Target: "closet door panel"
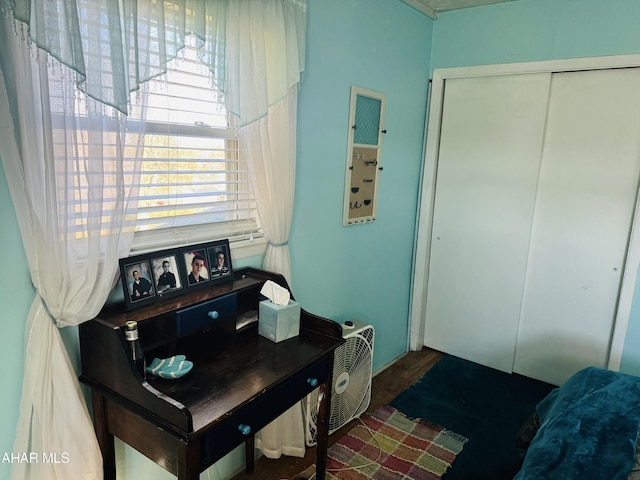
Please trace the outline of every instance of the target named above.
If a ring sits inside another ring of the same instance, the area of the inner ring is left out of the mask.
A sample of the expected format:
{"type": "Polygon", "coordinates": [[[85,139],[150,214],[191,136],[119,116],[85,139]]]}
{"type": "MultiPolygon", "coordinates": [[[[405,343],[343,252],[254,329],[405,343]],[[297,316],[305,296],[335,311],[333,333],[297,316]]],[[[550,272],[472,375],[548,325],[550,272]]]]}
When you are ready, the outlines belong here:
{"type": "Polygon", "coordinates": [[[625,256],[636,199],[640,161],[640,69],[621,69],[554,74],[552,78],[549,108],[523,300],[514,367],[515,372],[559,385],[576,371],[588,365],[606,366],[625,256]]]}
{"type": "Polygon", "coordinates": [[[485,365],[505,371],[512,369],[525,271],[549,88],[550,74],[529,74],[523,75],[457,79],[446,80],[438,162],[426,308],[425,345],[485,365]]]}

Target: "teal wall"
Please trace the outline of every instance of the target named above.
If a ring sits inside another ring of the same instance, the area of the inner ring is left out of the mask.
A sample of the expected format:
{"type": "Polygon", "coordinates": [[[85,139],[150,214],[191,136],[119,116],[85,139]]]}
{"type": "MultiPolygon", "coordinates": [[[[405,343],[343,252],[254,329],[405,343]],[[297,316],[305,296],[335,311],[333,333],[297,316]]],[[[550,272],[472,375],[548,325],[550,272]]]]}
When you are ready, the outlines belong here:
{"type": "MultiPolygon", "coordinates": [[[[640,53],[640,30],[637,23],[640,18],[640,3],[636,0],[617,0],[604,3],[599,0],[519,0],[490,6],[444,13],[435,21],[431,65],[432,69],[450,67],[546,60],[565,58],[640,53]]],[[[640,279],[638,280],[622,357],[621,371],[640,375],[640,279]]]]}
{"type": "MultiPolygon", "coordinates": [[[[290,239],[293,293],[309,311],[341,321],[356,317],[374,325],[377,333],[374,368],[381,368],[406,350],[413,246],[421,164],[429,68],[500,63],[640,52],[640,31],[635,24],[640,17],[640,3],[635,0],[615,0],[604,6],[600,0],[524,0],[443,14],[434,22],[397,0],[308,0],[307,63],[299,94],[298,123],[298,156],[295,205],[290,239]],[[347,143],[349,91],[352,84],[387,94],[386,134],[383,151],[384,170],[380,178],[378,220],[370,224],[342,227],[342,207],[347,143]]],[[[0,341],[0,361],[4,366],[4,389],[0,397],[0,452],[11,452],[18,410],[23,366],[24,322],[33,294],[25,258],[4,175],[0,168],[0,222],[0,257],[7,281],[0,285],[0,309],[4,325],[0,341]]],[[[640,291],[636,293],[623,358],[623,369],[640,374],[640,291]]],[[[119,454],[128,460],[127,474],[122,478],[155,478],[160,472],[142,457],[119,446],[119,454]]],[[[0,479],[8,476],[9,466],[0,464],[0,479]]],[[[258,264],[259,259],[252,258],[233,266],[258,264]]],[[[212,472],[212,479],[226,476],[219,470],[212,472]]]]}
{"type": "Polygon", "coordinates": [[[640,49],[640,30],[637,25],[640,14],[640,3],[635,0],[613,0],[605,3],[597,0],[519,0],[510,2],[444,13],[435,21],[431,68],[531,61],[577,57],[638,53],[640,49]]]}
{"type": "Polygon", "coordinates": [[[373,325],[377,335],[374,353],[374,369],[381,367],[406,351],[412,258],[426,107],[429,57],[433,21],[399,1],[379,0],[310,0],[308,8],[308,36],[307,65],[299,94],[297,174],[295,204],[290,243],[292,263],[292,289],[296,297],[309,311],[341,322],[356,317],[373,325]],[[388,131],[384,139],[382,158],[384,169],[380,175],[377,221],[367,224],[343,227],[342,222],[347,146],[350,89],[352,85],[384,93],[387,97],[385,126],[388,131]]]}
{"type": "MultiPolygon", "coordinates": [[[[4,366],[1,378],[3,386],[0,396],[0,455],[12,451],[19,407],[24,360],[24,331],[26,317],[34,296],[34,291],[32,286],[20,235],[4,172],[0,167],[0,245],[0,263],[3,273],[4,281],[0,283],[0,313],[2,333],[0,337],[0,365],[4,366]]],[[[0,478],[8,478],[9,465],[0,463],[0,478]]]]}
{"type": "MultiPolygon", "coordinates": [[[[375,357],[375,366],[386,364],[406,350],[411,262],[422,150],[430,45],[433,22],[398,0],[308,0],[307,66],[299,94],[298,161],[296,203],[290,243],[292,260],[294,293],[308,310],[340,321],[356,317],[374,323],[378,333],[375,357]],[[346,150],[349,89],[353,84],[387,94],[387,135],[384,146],[384,169],[380,185],[379,220],[371,225],[345,228],[341,226],[346,150]]],[[[0,394],[0,454],[12,450],[20,397],[23,368],[24,322],[34,295],[4,173],[0,168],[0,202],[1,206],[0,257],[6,281],[0,284],[0,305],[3,333],[0,337],[0,364],[4,365],[3,388],[0,394]]],[[[116,442],[119,465],[118,478],[155,479],[172,477],[144,457],[116,442]]],[[[211,479],[225,478],[242,464],[243,452],[236,451],[210,469],[211,479]]],[[[234,261],[234,267],[249,265],[260,266],[260,257],[234,261]]],[[[69,344],[76,345],[77,330],[71,328],[65,336],[69,344]]],[[[0,478],[8,478],[10,465],[0,463],[0,478]]]]}

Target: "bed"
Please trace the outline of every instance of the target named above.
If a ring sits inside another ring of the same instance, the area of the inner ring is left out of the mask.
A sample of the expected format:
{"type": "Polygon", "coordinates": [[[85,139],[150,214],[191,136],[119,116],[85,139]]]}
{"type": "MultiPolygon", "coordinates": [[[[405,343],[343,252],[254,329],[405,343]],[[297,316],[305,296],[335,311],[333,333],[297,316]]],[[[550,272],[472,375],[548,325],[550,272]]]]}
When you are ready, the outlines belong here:
{"type": "Polygon", "coordinates": [[[554,390],[536,406],[536,410],[519,432],[517,441],[520,447],[526,449],[522,467],[514,480],[590,480],[640,480],[638,437],[640,426],[640,377],[593,367],[588,367],[576,373],[562,385],[554,390]]]}

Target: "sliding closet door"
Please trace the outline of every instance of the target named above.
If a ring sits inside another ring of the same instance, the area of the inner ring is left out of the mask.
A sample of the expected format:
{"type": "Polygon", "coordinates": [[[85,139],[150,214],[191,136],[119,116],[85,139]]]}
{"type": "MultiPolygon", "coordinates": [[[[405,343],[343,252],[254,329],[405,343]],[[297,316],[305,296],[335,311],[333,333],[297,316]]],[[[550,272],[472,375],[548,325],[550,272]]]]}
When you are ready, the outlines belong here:
{"type": "Polygon", "coordinates": [[[512,369],[529,241],[548,96],[550,76],[546,73],[446,80],[439,150],[426,308],[425,345],[479,363],[505,371],[512,369]]]}
{"type": "Polygon", "coordinates": [[[637,193],[640,159],[640,68],[553,74],[548,115],[533,226],[514,367],[516,372],[558,385],[580,368],[590,365],[606,367],[622,272],[637,193]]]}

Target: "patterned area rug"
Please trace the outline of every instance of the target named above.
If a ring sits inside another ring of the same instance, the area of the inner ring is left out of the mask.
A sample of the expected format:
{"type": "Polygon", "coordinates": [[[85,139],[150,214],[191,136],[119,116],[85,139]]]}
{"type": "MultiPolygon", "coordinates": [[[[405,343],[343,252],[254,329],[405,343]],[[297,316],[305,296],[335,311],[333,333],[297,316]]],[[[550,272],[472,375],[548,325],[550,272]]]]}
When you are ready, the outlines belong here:
{"type": "MultiPolygon", "coordinates": [[[[440,426],[433,425],[420,419],[411,420],[393,407],[384,406],[360,418],[367,428],[359,424],[328,449],[326,479],[357,480],[371,479],[382,480],[396,480],[400,479],[421,480],[429,480],[440,479],[461,451],[467,439],[440,426]]],[[[297,476],[296,479],[312,479],[315,475],[315,464],[297,476]]]]}

